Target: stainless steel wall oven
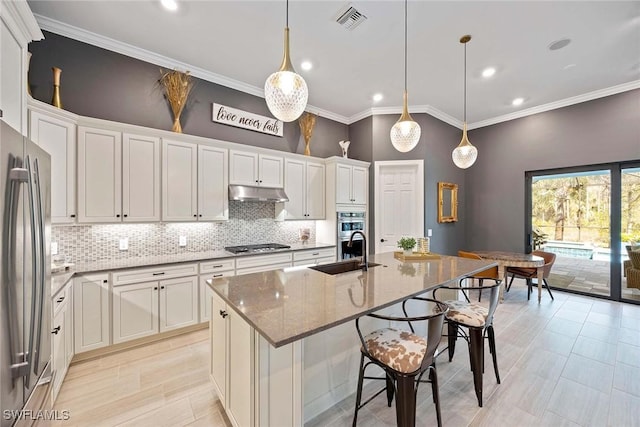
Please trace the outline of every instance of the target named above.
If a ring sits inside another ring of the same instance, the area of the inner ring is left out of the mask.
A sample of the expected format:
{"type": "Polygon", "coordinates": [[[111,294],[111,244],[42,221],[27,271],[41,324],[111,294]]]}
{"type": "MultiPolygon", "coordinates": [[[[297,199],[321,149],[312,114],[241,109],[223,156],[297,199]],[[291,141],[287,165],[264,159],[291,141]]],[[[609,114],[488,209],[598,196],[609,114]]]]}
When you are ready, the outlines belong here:
{"type": "Polygon", "coordinates": [[[337,213],[337,224],[338,260],[342,260],[357,257],[361,257],[363,254],[363,246],[362,237],[359,235],[354,236],[353,244],[352,247],[348,247],[347,245],[351,235],[354,231],[361,231],[366,234],[365,225],[366,227],[366,221],[365,212],[341,211],[337,213]]]}

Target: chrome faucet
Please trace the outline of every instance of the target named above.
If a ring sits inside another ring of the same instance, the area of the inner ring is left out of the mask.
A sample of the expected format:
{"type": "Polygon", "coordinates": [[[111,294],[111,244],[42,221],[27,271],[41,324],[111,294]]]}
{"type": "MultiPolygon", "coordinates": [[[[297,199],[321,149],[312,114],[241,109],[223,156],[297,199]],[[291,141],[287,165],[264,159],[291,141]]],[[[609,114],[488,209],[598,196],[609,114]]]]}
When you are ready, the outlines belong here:
{"type": "Polygon", "coordinates": [[[367,251],[366,242],[366,238],[365,234],[361,231],[360,230],[356,230],[351,234],[347,247],[351,248],[353,245],[353,239],[356,234],[360,234],[362,237],[363,244],[362,251],[363,251],[362,262],[360,265],[363,271],[367,271],[368,269],[367,251]]]}

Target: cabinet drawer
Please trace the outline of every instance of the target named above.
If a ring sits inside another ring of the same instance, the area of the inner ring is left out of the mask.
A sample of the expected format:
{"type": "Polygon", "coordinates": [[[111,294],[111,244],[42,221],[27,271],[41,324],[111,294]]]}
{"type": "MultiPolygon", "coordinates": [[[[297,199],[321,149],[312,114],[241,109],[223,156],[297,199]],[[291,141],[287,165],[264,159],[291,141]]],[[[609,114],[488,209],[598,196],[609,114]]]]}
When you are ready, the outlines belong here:
{"type": "Polygon", "coordinates": [[[56,316],[58,312],[67,306],[68,302],[71,298],[71,282],[65,285],[64,288],[55,295],[52,300],[52,305],[53,315],[56,316]]]}
{"type": "Polygon", "coordinates": [[[307,265],[318,265],[331,263],[335,262],[335,257],[331,256],[333,257],[315,258],[311,259],[294,261],[293,264],[295,267],[307,265]]]}
{"type": "Polygon", "coordinates": [[[227,271],[235,269],[235,259],[231,258],[232,259],[223,259],[211,261],[203,262],[199,263],[200,269],[200,274],[207,274],[211,273],[227,271]]]}
{"type": "Polygon", "coordinates": [[[206,274],[202,276],[206,279],[216,278],[225,277],[231,277],[236,275],[235,270],[230,270],[232,271],[217,271],[206,274]]]}
{"type": "Polygon", "coordinates": [[[335,257],[336,253],[335,247],[330,248],[326,248],[313,250],[308,250],[296,252],[293,253],[293,261],[309,260],[319,258],[331,257],[335,257]]]}
{"type": "Polygon", "coordinates": [[[237,270],[236,275],[255,273],[268,271],[281,269],[291,267],[291,262],[286,262],[288,263],[272,264],[266,265],[248,268],[240,269],[237,270]]]}
{"type": "Polygon", "coordinates": [[[194,276],[198,274],[198,263],[193,263],[191,264],[182,264],[166,266],[164,265],[158,266],[154,268],[149,268],[126,270],[119,271],[112,274],[113,280],[113,286],[150,281],[190,276],[194,276]]]}
{"type": "Polygon", "coordinates": [[[274,264],[280,264],[292,261],[292,254],[289,252],[283,253],[264,255],[241,257],[236,259],[236,268],[240,269],[253,267],[266,266],[274,264]]]}

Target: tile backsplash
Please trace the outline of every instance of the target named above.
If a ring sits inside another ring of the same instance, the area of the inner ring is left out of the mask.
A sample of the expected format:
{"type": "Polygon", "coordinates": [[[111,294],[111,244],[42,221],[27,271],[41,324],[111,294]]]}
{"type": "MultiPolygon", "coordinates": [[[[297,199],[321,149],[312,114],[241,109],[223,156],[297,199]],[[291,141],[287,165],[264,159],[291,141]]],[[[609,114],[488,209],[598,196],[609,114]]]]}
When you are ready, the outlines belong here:
{"type": "Polygon", "coordinates": [[[275,204],[267,202],[245,202],[229,201],[229,220],[222,222],[188,223],[111,224],[91,225],[52,226],[52,242],[58,243],[58,255],[53,255],[53,259],[76,263],[144,256],[177,254],[188,252],[197,252],[222,249],[226,246],[275,242],[286,244],[299,242],[299,228],[309,228],[311,233],[309,241],[315,242],[315,221],[274,221],[275,204]],[[128,238],[128,250],[119,251],[119,241],[124,238],[128,238]],[[186,236],[186,246],[179,247],[179,236],[186,236]]]}

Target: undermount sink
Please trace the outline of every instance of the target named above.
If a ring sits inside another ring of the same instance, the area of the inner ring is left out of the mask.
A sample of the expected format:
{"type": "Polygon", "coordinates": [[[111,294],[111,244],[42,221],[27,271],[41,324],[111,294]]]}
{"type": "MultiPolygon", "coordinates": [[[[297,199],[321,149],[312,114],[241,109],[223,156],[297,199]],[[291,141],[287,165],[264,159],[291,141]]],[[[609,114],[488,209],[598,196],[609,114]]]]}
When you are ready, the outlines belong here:
{"type": "MultiPolygon", "coordinates": [[[[355,260],[339,262],[335,263],[325,264],[314,266],[308,268],[327,274],[334,275],[347,272],[354,271],[362,269],[360,259],[355,259],[355,260]]],[[[368,267],[373,267],[378,266],[381,264],[369,262],[368,267]]]]}

